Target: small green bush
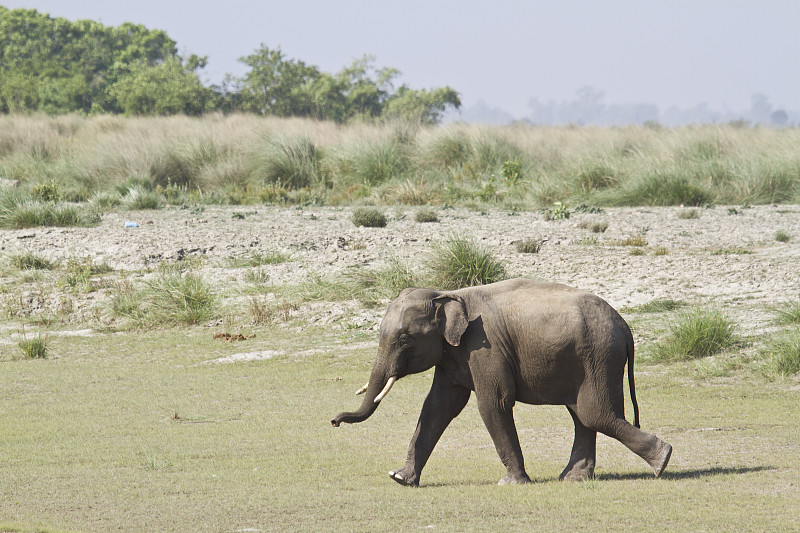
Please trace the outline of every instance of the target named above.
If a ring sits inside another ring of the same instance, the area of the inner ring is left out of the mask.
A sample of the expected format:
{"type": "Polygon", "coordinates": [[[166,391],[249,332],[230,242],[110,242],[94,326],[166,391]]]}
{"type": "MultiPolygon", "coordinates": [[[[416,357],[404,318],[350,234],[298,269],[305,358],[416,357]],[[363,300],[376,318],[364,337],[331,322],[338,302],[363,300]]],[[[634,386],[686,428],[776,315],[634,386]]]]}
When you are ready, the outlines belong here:
{"type": "Polygon", "coordinates": [[[570,217],[570,212],[566,203],[558,201],[557,200],[549,210],[545,211],[545,219],[550,221],[554,220],[558,220],[567,219],[570,217]]]}
{"type": "Polygon", "coordinates": [[[439,222],[438,216],[436,214],[432,209],[427,208],[423,208],[418,210],[415,214],[414,218],[416,222],[423,223],[432,223],[439,222]]]}
{"type": "Polygon", "coordinates": [[[375,208],[363,207],[355,208],[352,214],[351,219],[354,225],[362,227],[385,227],[387,224],[386,216],[379,210],[375,208]]]}
{"type": "Polygon", "coordinates": [[[735,325],[722,313],[715,310],[707,311],[696,308],[680,317],[679,321],[672,326],[669,337],[657,347],[655,358],[659,361],[678,361],[702,358],[713,355],[731,346],[736,342],[735,325]]]}
{"type": "Polygon", "coordinates": [[[210,319],[216,315],[216,309],[217,299],[211,288],[200,275],[190,273],[183,275],[176,273],[163,274],[147,283],[150,300],[155,314],[161,323],[172,324],[194,325],[210,319]]]}
{"type": "Polygon", "coordinates": [[[453,236],[443,242],[433,245],[432,252],[427,261],[427,266],[432,283],[439,289],[451,290],[469,286],[480,285],[496,282],[506,278],[506,271],[504,266],[500,261],[496,260],[488,250],[470,239],[453,236]]]}

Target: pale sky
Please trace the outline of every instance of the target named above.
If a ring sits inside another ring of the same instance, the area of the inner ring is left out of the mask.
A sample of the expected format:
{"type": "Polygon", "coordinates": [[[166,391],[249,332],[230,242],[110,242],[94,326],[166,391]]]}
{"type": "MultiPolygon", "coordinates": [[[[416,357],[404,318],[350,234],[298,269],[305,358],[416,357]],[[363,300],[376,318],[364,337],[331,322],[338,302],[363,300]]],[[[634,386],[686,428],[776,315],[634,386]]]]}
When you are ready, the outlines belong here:
{"type": "Polygon", "coordinates": [[[347,0],[219,1],[205,0],[0,0],[8,8],[26,7],[69,19],[94,19],[109,25],[131,22],[166,31],[184,54],[208,55],[205,81],[218,84],[226,73],[241,75],[245,68],[236,60],[255,51],[262,42],[272,49],[279,46],[286,55],[333,73],[366,53],[375,56],[377,66],[395,67],[403,73],[399,81],[417,89],[449,85],[459,92],[466,107],[481,101],[522,118],[529,110],[528,100],[572,100],[578,88],[589,85],[604,91],[607,103],[653,103],[663,109],[672,106],[687,108],[704,102],[716,110],[748,110],[753,93],[766,94],[773,106],[800,110],[800,0],[497,0],[487,1],[421,0],[387,1],[347,0]]]}

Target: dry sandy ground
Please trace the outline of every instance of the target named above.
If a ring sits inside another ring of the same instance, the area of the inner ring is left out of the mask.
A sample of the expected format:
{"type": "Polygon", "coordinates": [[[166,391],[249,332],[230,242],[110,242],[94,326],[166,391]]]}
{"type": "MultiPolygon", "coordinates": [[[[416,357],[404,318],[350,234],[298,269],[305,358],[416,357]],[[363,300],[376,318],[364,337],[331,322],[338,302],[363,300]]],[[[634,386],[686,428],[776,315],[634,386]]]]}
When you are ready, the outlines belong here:
{"type": "MultiPolygon", "coordinates": [[[[432,243],[452,235],[472,237],[505,263],[509,275],[561,282],[597,293],[617,308],[633,306],[661,298],[681,300],[704,307],[718,307],[736,319],[747,333],[756,333],[771,322],[770,307],[800,297],[800,206],[761,206],[739,209],[733,215],[729,208],[698,209],[699,218],[680,218],[683,208],[616,208],[593,214],[573,213],[569,219],[547,222],[540,212],[513,213],[496,210],[484,213],[462,209],[438,209],[439,223],[415,223],[415,208],[387,208],[388,226],[384,228],[355,228],[349,208],[208,207],[200,213],[174,207],[156,211],[109,213],[98,226],[89,228],[42,228],[0,231],[1,255],[30,251],[54,259],[91,256],[95,261],[137,276],[165,261],[174,261],[193,256],[205,256],[202,271],[224,295],[244,282],[245,269],[228,267],[227,259],[274,251],[291,254],[292,261],[264,267],[271,284],[295,283],[315,273],[325,278],[358,266],[377,267],[393,256],[409,262],[416,269],[421,269],[432,243]],[[546,240],[538,254],[520,254],[514,243],[529,238],[546,240]],[[625,238],[641,235],[647,242],[643,255],[631,255],[633,247],[620,245],[625,238]],[[586,224],[608,222],[607,231],[593,234],[586,224]],[[791,237],[789,242],[778,242],[774,236],[779,229],[791,237]],[[137,222],[139,227],[125,228],[127,221],[137,222]]],[[[365,311],[353,301],[352,305],[322,303],[306,305],[301,313],[312,322],[335,322],[343,319],[378,323],[381,310],[365,311]]],[[[105,296],[100,292],[83,296],[78,308],[99,304],[105,296]]],[[[23,298],[31,291],[21,288],[23,298]]]]}

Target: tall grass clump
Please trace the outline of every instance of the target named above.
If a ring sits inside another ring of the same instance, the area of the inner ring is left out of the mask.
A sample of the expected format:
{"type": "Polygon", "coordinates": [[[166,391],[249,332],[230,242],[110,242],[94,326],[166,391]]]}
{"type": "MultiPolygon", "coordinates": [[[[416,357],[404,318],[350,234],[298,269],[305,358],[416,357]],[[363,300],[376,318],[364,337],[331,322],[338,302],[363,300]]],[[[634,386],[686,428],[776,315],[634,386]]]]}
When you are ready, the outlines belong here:
{"type": "Polygon", "coordinates": [[[691,360],[711,356],[735,344],[737,340],[735,324],[728,319],[724,314],[716,310],[709,311],[696,308],[681,316],[677,322],[671,327],[669,337],[656,348],[655,359],[662,362],[691,360]]]}
{"type": "Polygon", "coordinates": [[[772,377],[778,376],[782,377],[800,374],[800,332],[790,332],[782,335],[773,340],[763,351],[768,359],[766,370],[767,376],[772,377]]]}
{"type": "Polygon", "coordinates": [[[791,325],[800,324],[800,299],[799,301],[789,302],[780,307],[776,308],[775,311],[777,315],[778,322],[782,324],[791,325]]]}
{"type": "Polygon", "coordinates": [[[711,202],[713,197],[710,191],[703,187],[694,183],[685,176],[668,172],[656,172],[639,178],[631,179],[625,186],[600,194],[597,198],[603,199],[608,205],[629,206],[641,205],[660,206],[673,206],[677,205],[700,206],[711,202]]]}
{"type": "Polygon", "coordinates": [[[471,239],[451,235],[447,240],[433,245],[431,253],[427,261],[430,281],[436,288],[444,290],[452,290],[464,287],[487,284],[506,279],[506,271],[502,262],[494,258],[491,252],[471,239]]]}
{"type": "Polygon", "coordinates": [[[42,335],[41,331],[34,337],[28,338],[23,328],[22,335],[22,339],[18,342],[18,346],[20,349],[23,357],[27,359],[43,359],[47,357],[48,349],[48,336],[46,332],[42,335]]]}
{"type": "Polygon", "coordinates": [[[391,299],[398,295],[400,291],[408,287],[419,286],[421,281],[419,276],[412,270],[409,264],[396,257],[390,257],[383,268],[362,270],[352,274],[353,279],[361,289],[361,300],[373,302],[379,299],[391,299]]]}
{"type": "Polygon", "coordinates": [[[371,186],[385,183],[393,178],[401,175],[408,167],[407,146],[394,138],[389,138],[357,143],[353,146],[345,157],[349,158],[349,163],[345,168],[344,172],[350,175],[343,176],[344,181],[363,184],[371,186]]]}
{"type": "Polygon", "coordinates": [[[74,226],[88,226],[99,222],[97,214],[73,205],[49,202],[28,198],[16,189],[0,188],[0,228],[19,229],[43,226],[65,227],[74,226]]]}
{"type": "Polygon", "coordinates": [[[467,162],[473,155],[472,141],[463,128],[450,127],[438,129],[422,146],[419,157],[420,165],[440,169],[456,168],[467,162]]]}
{"type": "Polygon", "coordinates": [[[322,185],[324,181],[319,168],[319,155],[316,146],[307,136],[301,135],[288,136],[284,135],[271,135],[261,140],[252,151],[250,155],[250,174],[258,182],[262,184],[273,184],[292,189],[322,185]]]}
{"type": "Polygon", "coordinates": [[[131,321],[134,326],[145,328],[180,325],[195,325],[213,318],[218,315],[217,305],[218,299],[211,287],[199,274],[189,273],[183,274],[174,270],[163,270],[154,278],[145,282],[139,287],[126,280],[113,287],[110,303],[113,314],[131,321]]]}

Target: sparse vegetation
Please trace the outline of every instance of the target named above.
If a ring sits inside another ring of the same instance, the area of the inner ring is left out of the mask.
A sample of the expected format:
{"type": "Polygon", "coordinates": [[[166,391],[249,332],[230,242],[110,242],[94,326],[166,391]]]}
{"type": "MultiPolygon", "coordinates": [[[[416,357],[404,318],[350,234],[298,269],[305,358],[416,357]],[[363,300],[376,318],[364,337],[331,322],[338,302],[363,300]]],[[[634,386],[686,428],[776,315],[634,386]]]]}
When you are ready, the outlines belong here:
{"type": "Polygon", "coordinates": [[[291,260],[291,256],[283,252],[274,250],[269,250],[264,252],[252,252],[248,255],[240,257],[232,257],[227,260],[228,266],[235,268],[259,267],[265,265],[280,264],[291,260]]]}
{"type": "Polygon", "coordinates": [[[21,335],[22,339],[17,343],[24,359],[43,359],[47,357],[48,351],[48,335],[46,331],[44,333],[40,330],[35,337],[28,337],[23,327],[21,335]]]}
{"type": "Polygon", "coordinates": [[[775,309],[779,323],[789,325],[800,324],[800,299],[795,301],[787,302],[782,306],[775,309]]]}
{"type": "Polygon", "coordinates": [[[641,305],[625,309],[626,312],[641,313],[658,313],[674,311],[685,306],[685,302],[668,299],[656,299],[641,305]]]}
{"type": "Polygon", "coordinates": [[[800,374],[800,332],[793,331],[784,333],[771,341],[763,351],[767,358],[766,373],[768,377],[785,377],[800,374]]]}
{"type": "Polygon", "coordinates": [[[692,208],[694,209],[685,209],[678,212],[678,218],[683,219],[696,219],[700,218],[700,213],[698,209],[692,208]]]}
{"type": "Polygon", "coordinates": [[[351,219],[354,225],[358,226],[374,228],[384,228],[387,224],[387,219],[383,212],[382,212],[376,208],[364,207],[360,207],[353,210],[351,219]]]}
{"type": "Polygon", "coordinates": [[[487,284],[505,279],[506,275],[505,268],[502,263],[494,258],[489,250],[469,239],[456,236],[452,236],[445,241],[434,244],[427,262],[429,276],[434,287],[445,290],[450,290],[470,286],[487,284]]]}
{"type": "Polygon", "coordinates": [[[774,237],[776,241],[784,243],[788,242],[791,240],[791,236],[786,232],[782,230],[779,230],[775,233],[774,237]]]}
{"type": "Polygon", "coordinates": [[[527,238],[517,242],[515,246],[517,251],[524,254],[531,254],[538,253],[541,249],[543,242],[541,239],[527,238]]]}
{"type": "Polygon", "coordinates": [[[654,357],[658,361],[680,361],[703,358],[713,355],[733,345],[738,340],[735,333],[736,327],[722,312],[715,310],[708,311],[696,308],[679,317],[678,321],[671,327],[669,336],[657,346],[654,357]]]}
{"type": "Polygon", "coordinates": [[[32,252],[28,251],[17,254],[13,254],[8,257],[8,262],[10,267],[20,270],[53,270],[57,265],[57,263],[32,252]]]}
{"type": "Polygon", "coordinates": [[[416,211],[414,218],[416,222],[423,223],[434,223],[439,222],[436,212],[429,208],[423,208],[416,211]]]}

